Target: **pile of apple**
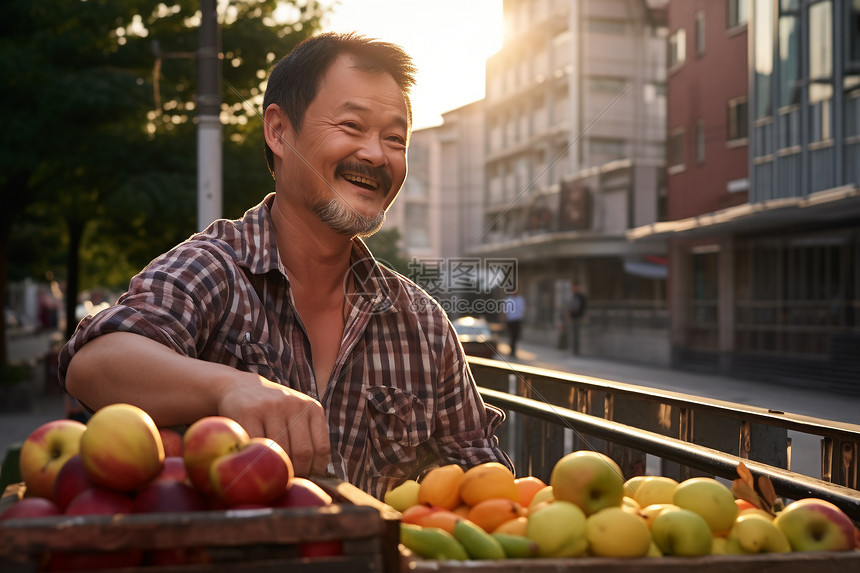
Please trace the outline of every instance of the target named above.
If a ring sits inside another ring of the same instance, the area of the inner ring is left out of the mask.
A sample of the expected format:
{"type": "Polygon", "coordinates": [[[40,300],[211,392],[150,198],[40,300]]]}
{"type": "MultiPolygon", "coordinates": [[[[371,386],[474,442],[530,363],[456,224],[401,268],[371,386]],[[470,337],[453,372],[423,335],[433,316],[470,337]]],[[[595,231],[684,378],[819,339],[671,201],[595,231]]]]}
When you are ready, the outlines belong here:
{"type": "MultiPolygon", "coordinates": [[[[198,420],[182,434],[167,428],[158,428],[146,411],[129,404],[113,404],[96,411],[86,424],[68,419],[53,420],[36,428],[21,445],[19,465],[25,489],[25,496],[0,514],[0,522],[10,519],[65,515],[110,515],[142,513],[189,512],[213,510],[324,506],[334,503],[330,495],[312,481],[294,475],[292,462],[281,446],[268,438],[251,438],[239,424],[224,416],[211,416],[198,420]]],[[[159,565],[202,561],[206,559],[202,549],[179,548],[145,553],[134,549],[107,554],[89,553],[54,553],[50,569],[133,566],[143,563],[159,565]]],[[[302,557],[342,554],[340,541],[301,544],[302,557]]]]}
{"type": "Polygon", "coordinates": [[[858,532],[850,518],[835,505],[823,499],[809,498],[788,503],[766,503],[755,492],[751,476],[742,464],[739,468],[747,473],[729,487],[714,478],[696,477],[679,482],[664,476],[636,476],[625,481],[617,464],[609,457],[594,451],[582,450],[566,455],[555,464],[548,485],[533,476],[516,478],[501,464],[490,462],[465,470],[453,464],[432,469],[420,482],[410,480],[389,491],[384,501],[403,513],[400,542],[417,556],[429,559],[485,559],[587,556],[625,558],[670,556],[741,555],[798,551],[839,551],[856,549],[858,532]]]}

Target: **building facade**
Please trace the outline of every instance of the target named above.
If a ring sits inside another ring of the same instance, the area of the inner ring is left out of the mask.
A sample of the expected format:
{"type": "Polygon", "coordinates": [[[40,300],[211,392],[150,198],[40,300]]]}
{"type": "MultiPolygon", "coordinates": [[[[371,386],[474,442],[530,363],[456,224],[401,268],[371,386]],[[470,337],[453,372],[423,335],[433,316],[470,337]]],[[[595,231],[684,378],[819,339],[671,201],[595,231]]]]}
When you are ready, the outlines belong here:
{"type": "Polygon", "coordinates": [[[574,281],[579,282],[590,301],[580,350],[584,354],[624,358],[659,363],[668,363],[668,332],[666,324],[664,246],[651,242],[638,244],[627,240],[626,231],[659,220],[665,207],[664,161],[665,151],[665,3],[636,0],[504,0],[505,36],[502,49],[487,62],[484,218],[481,235],[468,254],[486,259],[505,258],[517,261],[518,287],[526,299],[525,339],[546,344],[560,343],[563,330],[562,313],[574,281]]]}
{"type": "Polygon", "coordinates": [[[670,55],[687,52],[668,73],[669,107],[668,201],[670,220],[629,232],[634,242],[669,239],[671,268],[672,356],[676,366],[717,369],[732,374],[839,391],[860,392],[860,129],[860,7],[849,0],[730,0],[721,3],[694,0],[674,0],[669,7],[670,55]],[[708,113],[674,113],[676,105],[685,110],[696,85],[718,99],[711,109],[723,113],[723,126],[709,125],[708,113]],[[742,176],[736,152],[745,148],[746,178],[742,176]],[[735,69],[717,86],[708,83],[730,67],[735,69]],[[748,49],[742,83],[739,72],[742,48],[748,49]],[[702,121],[704,137],[699,137],[698,122],[702,121]]]}

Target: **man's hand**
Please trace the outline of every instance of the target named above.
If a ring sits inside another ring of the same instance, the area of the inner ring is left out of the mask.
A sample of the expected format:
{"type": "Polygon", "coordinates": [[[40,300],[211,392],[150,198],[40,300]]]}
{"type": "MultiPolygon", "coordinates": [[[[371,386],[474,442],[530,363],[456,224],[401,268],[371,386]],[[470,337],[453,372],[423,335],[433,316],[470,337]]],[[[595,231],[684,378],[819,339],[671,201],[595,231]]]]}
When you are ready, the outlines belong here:
{"type": "Polygon", "coordinates": [[[305,476],[312,474],[323,475],[330,461],[331,450],[328,426],[323,408],[319,402],[300,392],[270,381],[254,373],[237,372],[235,383],[225,386],[218,405],[219,414],[231,418],[244,427],[251,437],[266,437],[280,443],[292,460],[296,475],[305,476]]]}

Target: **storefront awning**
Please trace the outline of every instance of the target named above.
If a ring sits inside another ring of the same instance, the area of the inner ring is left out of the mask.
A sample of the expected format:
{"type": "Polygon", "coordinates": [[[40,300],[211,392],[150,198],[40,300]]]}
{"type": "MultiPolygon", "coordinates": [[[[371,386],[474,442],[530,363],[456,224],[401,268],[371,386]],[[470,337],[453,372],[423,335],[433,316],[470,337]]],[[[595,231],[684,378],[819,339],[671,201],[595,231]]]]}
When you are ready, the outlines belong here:
{"type": "Polygon", "coordinates": [[[627,238],[632,241],[661,241],[674,238],[694,238],[718,235],[761,231],[804,223],[842,222],[860,218],[860,189],[853,186],[844,186],[815,193],[806,197],[792,197],[740,205],[714,212],[679,220],[659,222],[631,229],[627,233],[627,238]]]}

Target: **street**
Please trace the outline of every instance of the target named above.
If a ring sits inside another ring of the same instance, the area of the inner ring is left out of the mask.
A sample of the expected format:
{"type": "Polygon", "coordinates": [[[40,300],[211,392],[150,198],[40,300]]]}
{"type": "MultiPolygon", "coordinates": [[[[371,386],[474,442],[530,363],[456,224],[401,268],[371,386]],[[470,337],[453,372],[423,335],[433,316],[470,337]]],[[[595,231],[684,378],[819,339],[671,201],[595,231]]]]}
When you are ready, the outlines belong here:
{"type": "MultiPolygon", "coordinates": [[[[578,356],[552,348],[521,341],[517,358],[512,359],[505,354],[498,357],[502,361],[533,366],[590,377],[620,382],[752,406],[853,424],[860,424],[860,397],[838,395],[794,387],[782,387],[761,382],[744,380],[729,377],[696,373],[633,363],[578,356]]],[[[39,424],[64,416],[63,396],[58,392],[47,391],[43,380],[37,380],[33,388],[33,408],[27,412],[5,412],[0,415],[0,452],[4,452],[10,444],[22,441],[39,424]]],[[[792,442],[792,470],[813,477],[820,477],[819,439],[795,432],[788,432],[792,442]]],[[[11,338],[8,345],[10,359],[25,360],[37,360],[47,352],[56,336],[50,332],[34,335],[11,338]]],[[[499,350],[507,352],[508,346],[502,343],[499,350]]]]}

